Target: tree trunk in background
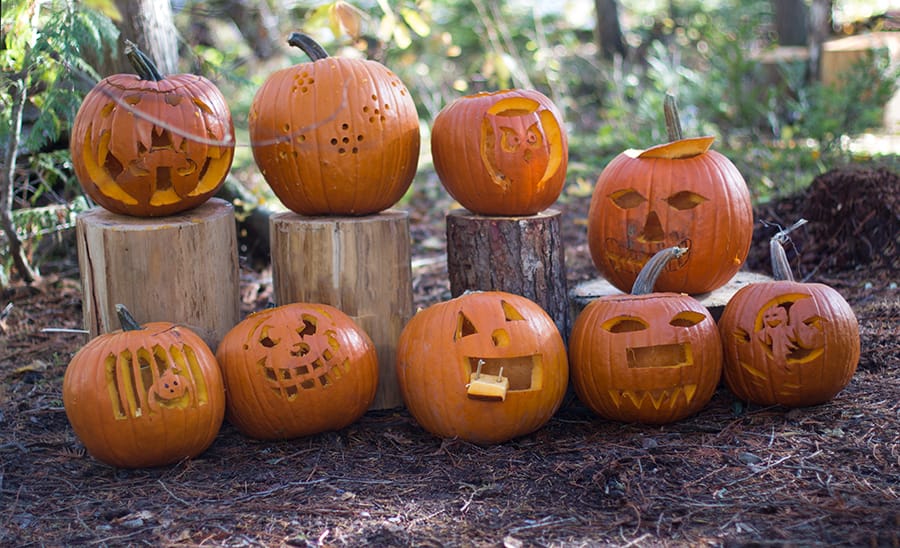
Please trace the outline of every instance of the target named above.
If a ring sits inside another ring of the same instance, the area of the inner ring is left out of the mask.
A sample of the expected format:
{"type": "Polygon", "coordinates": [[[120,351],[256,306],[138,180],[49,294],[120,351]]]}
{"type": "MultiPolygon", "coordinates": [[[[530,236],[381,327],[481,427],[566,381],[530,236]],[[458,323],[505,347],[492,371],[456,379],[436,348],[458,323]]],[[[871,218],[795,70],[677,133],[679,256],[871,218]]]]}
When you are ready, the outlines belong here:
{"type": "Polygon", "coordinates": [[[810,19],[809,24],[810,28],[809,37],[810,61],[810,74],[815,80],[820,80],[822,44],[829,36],[833,30],[833,0],[813,0],[810,12],[810,19]]]}
{"type": "MultiPolygon", "coordinates": [[[[178,37],[169,0],[115,0],[115,4],[122,16],[119,26],[122,40],[128,39],[137,44],[139,48],[153,60],[163,75],[178,74],[178,37]]],[[[123,54],[116,56],[114,68],[111,73],[119,72],[132,73],[133,69],[123,54]]],[[[122,44],[118,46],[121,53],[122,44]]]]}
{"type": "Polygon", "coordinates": [[[602,59],[613,60],[616,54],[624,57],[626,53],[626,48],[620,24],[618,13],[618,5],[617,0],[594,0],[596,15],[596,27],[597,39],[602,59]]]}
{"type": "Polygon", "coordinates": [[[784,46],[808,46],[808,12],[804,0],[773,0],[774,21],[779,45],[784,46]]]}

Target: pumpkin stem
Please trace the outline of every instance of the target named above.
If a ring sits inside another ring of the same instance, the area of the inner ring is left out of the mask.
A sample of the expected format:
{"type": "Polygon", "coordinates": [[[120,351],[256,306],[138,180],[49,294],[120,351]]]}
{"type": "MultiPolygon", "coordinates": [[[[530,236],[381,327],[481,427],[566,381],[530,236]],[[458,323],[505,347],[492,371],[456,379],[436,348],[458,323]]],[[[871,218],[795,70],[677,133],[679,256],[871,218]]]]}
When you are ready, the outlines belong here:
{"type": "Polygon", "coordinates": [[[164,77],[150,58],[145,53],[140,50],[136,44],[126,39],[124,53],[128,58],[139,77],[143,80],[162,81],[164,77]]]}
{"type": "Polygon", "coordinates": [[[298,47],[309,56],[312,61],[322,60],[329,56],[325,49],[313,39],[313,38],[306,34],[298,32],[293,32],[288,39],[288,44],[294,47],[298,47]]]}
{"type": "Polygon", "coordinates": [[[116,304],[115,307],[119,321],[124,332],[125,331],[133,331],[142,329],[141,325],[136,320],[124,304],[116,304]]]}
{"type": "Polygon", "coordinates": [[[653,293],[655,284],[668,262],[672,259],[679,258],[687,253],[690,249],[683,247],[674,246],[659,251],[652,256],[642,268],[637,277],[633,285],[631,295],[643,295],[653,293]]]}
{"type": "Polygon", "coordinates": [[[665,96],[664,105],[664,110],[666,126],[669,142],[676,141],[683,139],[683,132],[675,96],[668,91],[665,96]]]}
{"type": "Polygon", "coordinates": [[[794,281],[794,277],[783,245],[789,240],[788,234],[794,230],[807,223],[807,220],[801,218],[791,226],[776,233],[770,240],[770,254],[774,279],[784,281],[794,281]]]}

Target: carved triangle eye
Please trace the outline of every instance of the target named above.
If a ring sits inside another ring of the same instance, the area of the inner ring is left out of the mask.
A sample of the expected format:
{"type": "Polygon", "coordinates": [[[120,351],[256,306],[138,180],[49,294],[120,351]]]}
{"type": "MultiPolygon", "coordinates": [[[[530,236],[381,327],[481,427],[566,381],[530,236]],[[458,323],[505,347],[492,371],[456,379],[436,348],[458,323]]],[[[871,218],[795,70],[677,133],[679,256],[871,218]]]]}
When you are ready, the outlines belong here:
{"type": "Polygon", "coordinates": [[[646,198],[634,189],[623,189],[615,192],[608,197],[619,207],[625,209],[629,209],[637,207],[648,200],[646,198]]]}
{"type": "Polygon", "coordinates": [[[611,333],[623,333],[641,331],[646,329],[650,326],[641,319],[633,316],[618,316],[608,320],[601,325],[603,329],[611,333]]]}
{"type": "Polygon", "coordinates": [[[454,338],[454,340],[459,340],[462,338],[470,335],[477,334],[477,330],[471,321],[463,312],[459,312],[458,315],[457,326],[454,338]]]}
{"type": "Polygon", "coordinates": [[[511,305],[505,301],[501,301],[502,307],[504,312],[505,320],[508,321],[523,321],[524,317],[511,305]]]}

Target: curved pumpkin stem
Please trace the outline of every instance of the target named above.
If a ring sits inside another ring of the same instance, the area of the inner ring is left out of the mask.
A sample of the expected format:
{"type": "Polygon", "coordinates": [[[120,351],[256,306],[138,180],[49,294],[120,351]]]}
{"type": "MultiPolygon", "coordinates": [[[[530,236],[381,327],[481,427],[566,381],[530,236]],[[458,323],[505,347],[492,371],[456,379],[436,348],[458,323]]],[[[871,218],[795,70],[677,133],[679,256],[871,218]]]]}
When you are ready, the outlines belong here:
{"type": "Polygon", "coordinates": [[[675,246],[674,247],[666,248],[654,254],[641,269],[633,285],[631,295],[643,295],[652,293],[656,282],[663,271],[666,265],[670,260],[679,258],[688,252],[688,248],[675,246]]]}
{"type": "Polygon", "coordinates": [[[115,307],[119,321],[123,331],[133,331],[142,329],[141,325],[136,320],[124,304],[116,304],[115,307]]]}
{"type": "Polygon", "coordinates": [[[664,111],[666,123],[666,127],[669,141],[677,141],[683,139],[683,132],[675,96],[671,93],[667,92],[665,96],[664,105],[664,111]]]}
{"type": "Polygon", "coordinates": [[[329,56],[325,49],[313,39],[313,38],[306,34],[298,32],[293,32],[288,39],[288,44],[294,47],[298,47],[309,56],[312,61],[322,60],[329,56]]]}
{"type": "Polygon", "coordinates": [[[138,48],[136,44],[126,39],[124,53],[128,58],[139,77],[143,80],[162,81],[164,77],[150,58],[138,48]]]}
{"type": "Polygon", "coordinates": [[[807,220],[801,218],[791,226],[776,233],[770,240],[770,254],[774,279],[782,281],[794,281],[794,277],[783,246],[788,239],[788,234],[792,231],[807,223],[807,220]]]}

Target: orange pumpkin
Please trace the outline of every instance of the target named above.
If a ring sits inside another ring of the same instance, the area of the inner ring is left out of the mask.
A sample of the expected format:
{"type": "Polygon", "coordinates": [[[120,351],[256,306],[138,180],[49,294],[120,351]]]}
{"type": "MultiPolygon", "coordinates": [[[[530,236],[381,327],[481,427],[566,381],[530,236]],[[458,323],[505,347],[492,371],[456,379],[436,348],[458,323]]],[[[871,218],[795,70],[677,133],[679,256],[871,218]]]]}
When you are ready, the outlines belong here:
{"type": "Polygon", "coordinates": [[[215,194],[226,178],[234,155],[234,130],[230,111],[222,94],[214,84],[202,76],[186,74],[163,77],[149,59],[129,41],[126,52],[139,75],[116,74],[102,80],[86,96],[74,120],[70,141],[70,151],[76,175],[85,192],[99,205],[115,213],[143,217],[170,215],[199,206],[215,194]]]}
{"type": "Polygon", "coordinates": [[[851,307],[835,289],[821,283],[803,283],[794,281],[783,247],[789,229],[778,233],[770,241],[772,261],[775,281],[750,284],[740,289],[726,305],[719,323],[725,355],[725,381],[730,390],[740,399],[762,405],[781,405],[789,407],[810,406],[828,402],[849,383],[857,367],[860,355],[860,343],[858,323],[851,307]]]}
{"type": "Polygon", "coordinates": [[[560,406],[567,385],[568,373],[565,345],[552,319],[536,304],[527,298],[499,291],[466,293],[454,299],[435,304],[417,313],[402,330],[397,352],[397,373],[399,386],[408,410],[422,427],[436,436],[447,438],[457,437],[476,443],[488,444],[501,442],[535,431],[546,423],[560,406]]]}
{"type": "Polygon", "coordinates": [[[484,215],[524,216],[534,214],[552,205],[560,195],[565,180],[568,157],[567,135],[559,111],[549,98],[537,91],[512,89],[489,93],[480,93],[459,98],[443,109],[433,122],[431,145],[435,170],[448,193],[469,211],[484,215]]]}
{"type": "MultiPolygon", "coordinates": [[[[588,215],[588,241],[593,262],[604,277],[622,291],[628,291],[643,266],[654,253],[666,247],[679,246],[689,248],[689,253],[669,264],[657,281],[657,290],[697,294],[712,291],[728,282],[739,270],[749,254],[753,225],[752,205],[748,188],[737,168],[724,155],[709,149],[714,137],[681,138],[679,128],[672,132],[674,141],[642,151],[628,150],[615,157],[602,171],[595,186],[588,215]]],[[[668,103],[671,119],[676,120],[674,103],[668,103]]]]}
{"type": "Polygon", "coordinates": [[[246,436],[258,439],[288,439],[344,428],[361,417],[374,400],[378,379],[378,366],[375,346],[366,333],[347,315],[334,307],[325,304],[293,303],[251,314],[226,334],[217,350],[228,396],[226,418],[246,436]]]}
{"type": "Polygon", "coordinates": [[[722,368],[722,349],[715,322],[708,311],[697,301],[688,295],[653,291],[654,281],[668,262],[686,252],[685,248],[672,247],[659,252],[647,262],[630,295],[606,296],[592,301],[577,318],[570,339],[570,363],[574,389],[580,400],[601,417],[617,421],[657,424],[673,422],[695,414],[711,400],[720,379],[722,368]]]}
{"type": "Polygon", "coordinates": [[[410,186],[416,170],[420,144],[419,120],[413,99],[403,82],[391,71],[375,61],[331,57],[308,36],[294,32],[288,42],[300,48],[313,60],[272,73],[256,93],[249,113],[249,130],[254,158],[269,186],[287,208],[301,215],[364,215],[379,212],[396,204],[410,186]]]}
{"type": "Polygon", "coordinates": [[[79,350],[69,363],[64,376],[62,393],[65,411],[74,431],[92,456],[110,465],[127,468],[160,466],[196,456],[208,448],[219,431],[225,412],[225,393],[219,368],[213,353],[199,336],[189,329],[167,322],[153,322],[139,326],[123,306],[117,305],[123,329],[96,337],[79,350]]]}

